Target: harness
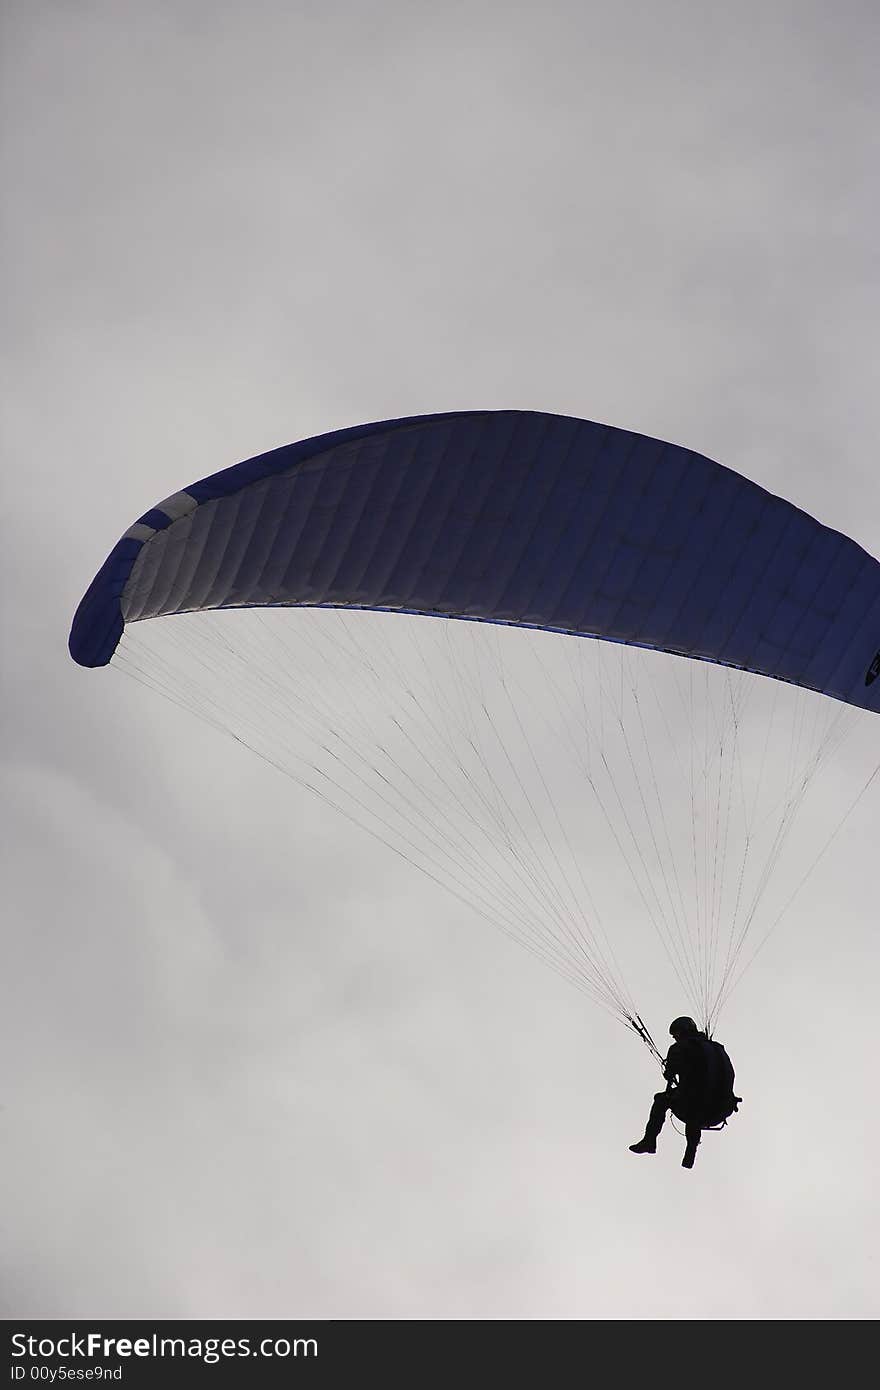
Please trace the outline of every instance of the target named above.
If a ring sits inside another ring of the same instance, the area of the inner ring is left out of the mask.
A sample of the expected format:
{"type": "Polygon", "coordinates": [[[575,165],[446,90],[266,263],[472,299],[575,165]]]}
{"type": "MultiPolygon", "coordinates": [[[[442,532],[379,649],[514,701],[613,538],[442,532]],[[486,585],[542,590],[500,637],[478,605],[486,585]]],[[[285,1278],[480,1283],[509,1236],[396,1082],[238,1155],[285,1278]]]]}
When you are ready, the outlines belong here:
{"type": "MultiPolygon", "coordinates": [[[[723,1045],[709,1038],[700,1040],[700,1045],[706,1065],[705,1094],[716,1102],[702,1107],[704,1113],[713,1118],[712,1123],[701,1124],[701,1130],[717,1132],[726,1127],[730,1117],[737,1112],[742,1099],[733,1092],[734,1071],[723,1045]]],[[[695,1113],[700,1113],[695,1106],[695,1113]]],[[[685,1083],[684,1090],[689,1089],[685,1083]]]]}

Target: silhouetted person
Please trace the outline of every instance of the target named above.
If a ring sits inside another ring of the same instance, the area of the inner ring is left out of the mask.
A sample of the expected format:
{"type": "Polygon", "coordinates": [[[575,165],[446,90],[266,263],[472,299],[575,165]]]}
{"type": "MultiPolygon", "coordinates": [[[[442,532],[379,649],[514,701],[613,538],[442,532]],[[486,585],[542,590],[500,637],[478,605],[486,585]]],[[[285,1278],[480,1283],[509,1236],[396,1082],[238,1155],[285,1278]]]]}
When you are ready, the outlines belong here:
{"type": "Polygon", "coordinates": [[[690,1017],[679,1017],[668,1028],[674,1040],[665,1060],[663,1071],[668,1084],[666,1090],[655,1095],[643,1139],[629,1148],[635,1153],[655,1153],[657,1139],[669,1110],[685,1124],[686,1146],[682,1167],[693,1168],[702,1129],[721,1124],[736,1110],[740,1099],[733,1094],[734,1072],[724,1048],[707,1037],[690,1017]]]}

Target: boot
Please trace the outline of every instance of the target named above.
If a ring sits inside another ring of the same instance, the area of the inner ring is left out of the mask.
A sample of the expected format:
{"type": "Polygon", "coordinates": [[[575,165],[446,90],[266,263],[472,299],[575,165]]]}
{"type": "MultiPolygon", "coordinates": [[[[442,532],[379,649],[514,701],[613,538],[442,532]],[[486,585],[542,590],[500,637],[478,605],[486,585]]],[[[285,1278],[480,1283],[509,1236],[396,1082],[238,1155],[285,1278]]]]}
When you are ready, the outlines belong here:
{"type": "Polygon", "coordinates": [[[690,1169],[694,1166],[697,1150],[700,1140],[698,1139],[688,1139],[682,1163],[683,1168],[690,1169]]]}
{"type": "Polygon", "coordinates": [[[655,1139],[646,1136],[637,1143],[629,1146],[630,1151],[637,1154],[641,1154],[645,1153],[652,1154],[656,1153],[656,1143],[655,1139]]]}

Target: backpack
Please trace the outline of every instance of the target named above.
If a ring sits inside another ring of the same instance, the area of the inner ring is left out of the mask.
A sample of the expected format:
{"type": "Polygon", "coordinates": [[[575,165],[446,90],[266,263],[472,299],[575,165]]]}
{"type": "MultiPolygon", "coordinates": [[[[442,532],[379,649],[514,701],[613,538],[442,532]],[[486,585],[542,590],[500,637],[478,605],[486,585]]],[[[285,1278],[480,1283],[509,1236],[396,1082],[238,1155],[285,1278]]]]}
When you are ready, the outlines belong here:
{"type": "Polygon", "coordinates": [[[735,1078],[734,1068],[724,1047],[720,1042],[706,1038],[702,1044],[707,1067],[706,1112],[706,1122],[703,1128],[713,1128],[725,1125],[729,1117],[737,1111],[741,1098],[735,1095],[733,1089],[735,1078]]]}

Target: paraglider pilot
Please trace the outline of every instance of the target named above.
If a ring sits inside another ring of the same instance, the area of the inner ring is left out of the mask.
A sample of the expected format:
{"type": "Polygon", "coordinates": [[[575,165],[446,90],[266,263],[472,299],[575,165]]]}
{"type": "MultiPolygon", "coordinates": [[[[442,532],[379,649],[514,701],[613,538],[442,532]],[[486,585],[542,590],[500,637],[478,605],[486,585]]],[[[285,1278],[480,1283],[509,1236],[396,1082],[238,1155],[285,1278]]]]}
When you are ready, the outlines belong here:
{"type": "Polygon", "coordinates": [[[666,1090],[655,1095],[644,1136],[639,1142],[630,1146],[631,1151],[638,1154],[655,1153],[657,1139],[669,1111],[685,1124],[686,1147],[681,1166],[692,1169],[703,1129],[721,1125],[736,1110],[740,1099],[733,1094],[734,1070],[722,1045],[709,1039],[691,1017],[678,1017],[671,1023],[669,1031],[674,1040],[665,1060],[663,1071],[668,1084],[666,1090]]]}

